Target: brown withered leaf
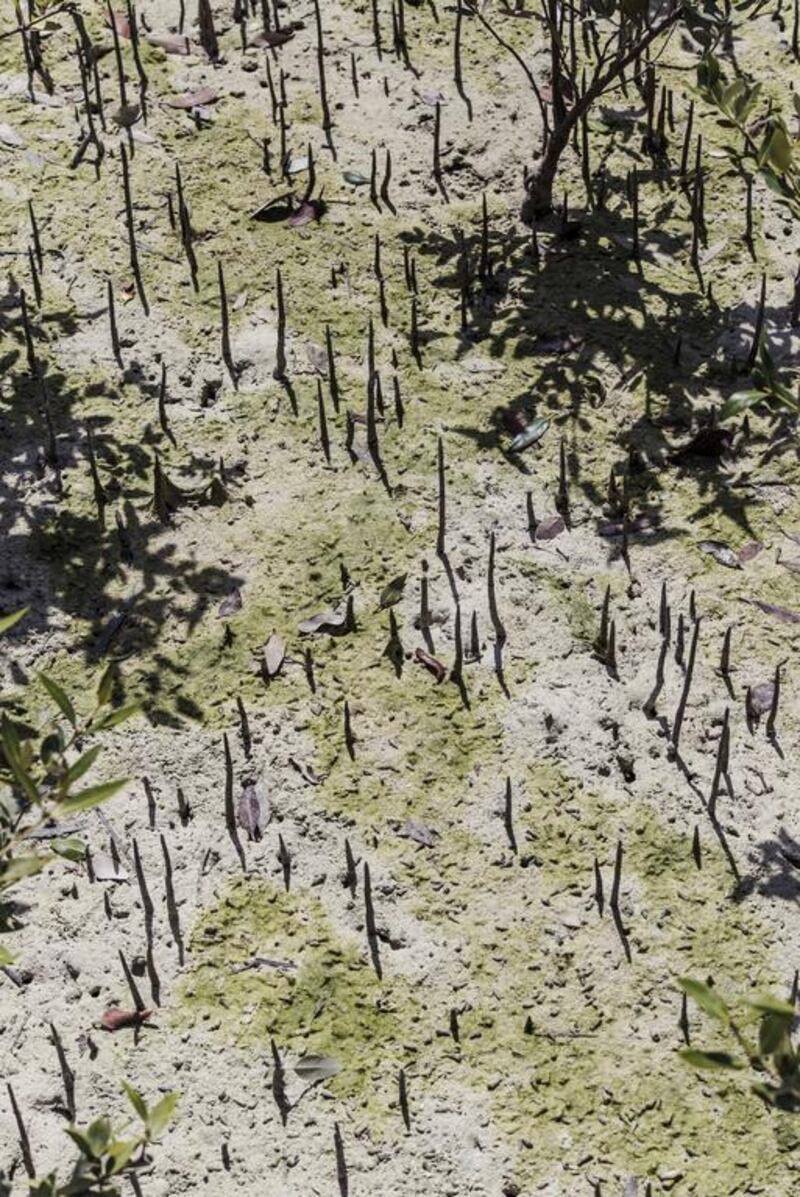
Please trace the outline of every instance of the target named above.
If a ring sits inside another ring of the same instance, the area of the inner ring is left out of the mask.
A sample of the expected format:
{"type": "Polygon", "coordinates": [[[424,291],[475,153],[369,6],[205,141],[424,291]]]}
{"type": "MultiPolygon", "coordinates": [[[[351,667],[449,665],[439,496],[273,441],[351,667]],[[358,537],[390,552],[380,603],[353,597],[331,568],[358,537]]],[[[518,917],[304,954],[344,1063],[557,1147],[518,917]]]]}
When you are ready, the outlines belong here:
{"type": "Polygon", "coordinates": [[[263,668],[267,678],[271,679],[280,673],[285,659],[285,645],[282,638],[274,631],[268,639],[263,650],[263,668]]]}
{"type": "Polygon", "coordinates": [[[425,667],[435,676],[438,683],[441,683],[447,675],[447,670],[445,666],[428,652],[420,647],[415,650],[415,660],[420,663],[425,667]]]}
{"type": "Polygon", "coordinates": [[[215,103],[219,97],[217,92],[209,86],[203,86],[194,91],[182,94],[165,101],[166,105],[174,109],[188,110],[215,103]]]}
{"type": "Polygon", "coordinates": [[[239,588],[234,588],[231,594],[223,600],[218,609],[218,618],[227,618],[238,612],[242,607],[242,596],[239,588]]]}
{"type": "Polygon", "coordinates": [[[757,542],[748,542],[737,551],[737,556],[740,563],[744,564],[753,559],[762,551],[764,546],[757,542]]]}
{"type": "Polygon", "coordinates": [[[270,813],[266,802],[261,798],[254,783],[249,783],[244,786],[242,795],[237,806],[237,822],[247,834],[249,841],[260,841],[264,828],[269,821],[270,813]]]}
{"type": "Polygon", "coordinates": [[[550,540],[560,535],[565,529],[565,521],[559,514],[555,514],[546,517],[537,524],[535,531],[535,540],[550,540]]]}
{"type": "Polygon", "coordinates": [[[151,1017],[153,1011],[146,1009],[128,1011],[113,1007],[106,1010],[101,1017],[100,1023],[103,1029],[113,1032],[128,1027],[140,1026],[151,1017]]]}

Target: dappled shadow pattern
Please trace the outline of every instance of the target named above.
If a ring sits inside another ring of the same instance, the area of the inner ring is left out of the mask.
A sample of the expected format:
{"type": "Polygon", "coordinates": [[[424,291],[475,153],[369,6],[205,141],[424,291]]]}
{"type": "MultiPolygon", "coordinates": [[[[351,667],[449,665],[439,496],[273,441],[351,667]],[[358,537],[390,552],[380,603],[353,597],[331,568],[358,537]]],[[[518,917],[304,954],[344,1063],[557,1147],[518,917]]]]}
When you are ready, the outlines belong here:
{"type": "MultiPolygon", "coordinates": [[[[643,395],[641,414],[617,428],[608,467],[625,480],[632,506],[663,507],[664,492],[673,489],[676,477],[690,473],[701,497],[696,519],[719,510],[752,535],[745,498],[731,492],[729,468],[737,447],[718,454],[685,450],[699,429],[712,426],[714,416],[703,393],[711,385],[723,392],[743,387],[742,379],[714,351],[730,318],[718,307],[703,280],[679,263],[688,260],[687,241],[665,226],[686,199],[677,187],[663,197],[655,222],[640,232],[641,257],[633,259],[634,232],[627,208],[572,214],[566,228],[557,213],[537,229],[538,254],[527,229],[489,230],[489,254],[493,267],[490,279],[475,278],[481,250],[478,227],[463,231],[473,269],[468,323],[461,331],[459,357],[476,349],[490,358],[512,357],[530,364],[530,382],[481,424],[453,423],[449,428],[485,450],[498,450],[521,472],[530,474],[533,457],[509,454],[509,412],[548,417],[567,442],[566,461],[570,488],[583,495],[599,512],[606,497],[581,470],[576,436],[597,431],[592,413],[603,407],[623,409],[622,396],[635,386],[643,395]]],[[[462,243],[457,234],[419,228],[402,235],[436,269],[431,285],[458,293],[464,274],[462,243]]],[[[642,543],[657,544],[675,532],[658,521],[642,543]]],[[[663,191],[666,179],[653,171],[652,179],[663,191]]]]}
{"type": "Polygon", "coordinates": [[[800,844],[783,828],[779,828],[776,838],[762,842],[759,846],[760,853],[758,890],[762,895],[794,902],[800,901],[800,844]]]}
{"type": "MultiPolygon", "coordinates": [[[[33,633],[48,633],[63,623],[57,612],[88,623],[91,631],[78,646],[89,663],[112,657],[143,657],[157,649],[165,630],[181,624],[184,634],[195,627],[208,609],[242,581],[218,567],[199,566],[181,551],[157,515],[153,502],[153,472],[156,453],[169,445],[155,418],[156,389],[146,383],[144,370],[131,363],[125,381],[138,387],[152,417],[140,439],[132,440],[121,432],[123,422],[108,414],[92,418],[91,433],[98,474],[106,501],[99,508],[93,497],[87,423],[82,408],[88,398],[128,401],[109,383],[95,383],[81,389],[50,363],[46,341],[75,333],[74,319],[68,311],[30,317],[35,360],[32,370],[19,307],[0,314],[4,390],[0,394],[0,441],[8,447],[0,486],[0,613],[29,606],[29,615],[10,635],[24,638],[33,633]]],[[[186,453],[184,469],[189,477],[208,477],[218,465],[211,457],[186,453]]],[[[166,653],[156,653],[157,672],[174,673],[179,669],[166,653]]],[[[161,684],[153,672],[147,687],[155,699],[161,684]]]]}

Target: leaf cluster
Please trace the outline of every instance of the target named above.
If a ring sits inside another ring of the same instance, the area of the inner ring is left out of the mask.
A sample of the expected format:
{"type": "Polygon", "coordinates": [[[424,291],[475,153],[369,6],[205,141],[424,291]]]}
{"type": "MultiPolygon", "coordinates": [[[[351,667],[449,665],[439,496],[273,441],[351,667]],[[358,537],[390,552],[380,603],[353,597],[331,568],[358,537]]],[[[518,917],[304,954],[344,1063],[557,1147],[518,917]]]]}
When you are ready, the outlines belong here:
{"type": "Polygon", "coordinates": [[[692,1067],[700,1069],[740,1071],[748,1067],[763,1079],[751,1082],[751,1089],[769,1106],[783,1110],[800,1111],[800,1051],[792,1039],[792,1028],[796,1015],[795,1006],[768,993],[742,1002],[743,1014],[735,1014],[729,1004],[710,985],[684,976],[679,982],[685,994],[735,1041],[738,1050],[734,1052],[685,1048],[679,1054],[692,1067]]]}
{"type": "MultiPolygon", "coordinates": [[[[22,880],[43,870],[57,855],[76,862],[85,856],[85,846],[79,838],[51,836],[46,845],[35,836],[46,824],[83,812],[108,800],[126,784],[127,778],[86,785],[86,778],[98,759],[102,745],[90,742],[101,733],[118,725],[138,711],[137,703],[115,707],[112,702],[117,672],[112,664],[102,674],[89,711],[81,715],[79,704],[49,675],[39,672],[38,681],[52,705],[52,713],[36,728],[9,713],[10,703],[0,702],[0,894],[22,880]]],[[[27,612],[23,610],[0,619],[0,636],[12,628],[27,612]]],[[[0,946],[0,963],[10,963],[10,955],[0,946]]]]}

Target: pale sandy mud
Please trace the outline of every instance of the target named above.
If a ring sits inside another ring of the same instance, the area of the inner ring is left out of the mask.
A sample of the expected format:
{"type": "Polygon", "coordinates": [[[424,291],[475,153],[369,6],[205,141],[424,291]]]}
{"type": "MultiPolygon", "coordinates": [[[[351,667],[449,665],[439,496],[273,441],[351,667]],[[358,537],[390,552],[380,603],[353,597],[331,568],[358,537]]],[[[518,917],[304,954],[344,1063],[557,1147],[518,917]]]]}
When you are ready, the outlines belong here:
{"type": "MultiPolygon", "coordinates": [[[[130,141],[112,130],[118,98],[113,54],[98,63],[108,126],[102,168],[71,164],[84,124],[70,21],[59,16],[43,42],[55,93],[29,102],[19,39],[0,40],[0,179],[4,296],[0,309],[0,610],[31,609],[3,646],[3,690],[33,681],[26,716],[47,711],[35,672],[45,668],[81,699],[110,658],[121,665],[117,700],[141,698],[144,714],[109,738],[99,772],[132,779],[108,807],[75,820],[95,855],[117,850],[127,880],[91,883],[83,866],[60,863],[20,888],[9,944],[18,972],[0,975],[0,1045],[41,1173],[71,1160],[51,1024],[57,1026],[76,1077],[78,1120],[124,1112],[123,1077],[149,1095],[179,1089],[180,1109],[140,1184],[147,1197],[192,1193],[457,1195],[674,1193],[710,1197],[797,1191],[797,1119],[765,1110],[738,1079],[701,1078],[680,1063],[680,975],[709,978],[730,997],[790,989],[798,956],[797,645],[799,626],[753,603],[800,612],[796,437],[790,426],[760,415],[724,458],[674,457],[732,389],[731,358],[748,354],[763,271],[768,279],[767,330],[783,369],[798,361],[788,312],[799,237],[756,183],[754,252],[743,245],[744,194],[709,112],[694,113],[706,147],[706,238],[702,281],[691,267],[688,199],[677,175],[693,58],[676,37],[666,56],[674,110],[668,162],[654,166],[643,150],[639,93],[615,94],[591,122],[592,155],[608,169],[608,203],[571,242],[542,227],[538,265],[518,215],[523,173],[540,139],[537,105],[517,64],[465,16],[462,55],[471,116],[453,81],[453,7],[405,6],[411,70],[391,52],[391,11],[380,3],[384,54],[375,55],[370,7],[325,0],[326,67],[335,161],[320,126],[314,10],[297,4],[279,11],[305,27],[268,59],[275,87],[285,71],[289,149],[299,158],[311,144],[327,212],[301,229],[250,219],[283,186],[263,50],[243,50],[227,6],[215,5],[223,62],[143,48],[149,111],[130,141]],[[261,841],[234,845],[225,828],[225,735],[232,751],[235,800],[254,781],[271,814],[261,841]],[[360,423],[348,453],[346,412],[365,413],[369,319],[385,409],[378,427],[382,473],[371,463],[360,423]],[[94,1029],[108,1004],[131,1005],[118,953],[122,951],[154,1016],[140,1036],[94,1029]],[[491,285],[475,280],[466,330],[459,309],[459,230],[478,264],[482,195],[488,203],[491,285]],[[746,721],[745,694],[782,664],[777,742],[746,721]],[[136,295],[128,255],[119,162],[127,143],[148,317],[136,295]],[[178,161],[196,235],[197,292],[168,213],[178,161]],[[675,660],[680,619],[687,650],[699,617],[697,659],[676,761],[667,748],[686,668],[675,660]],[[41,387],[27,371],[18,289],[27,291],[61,478],[50,461],[41,387]],[[508,408],[551,421],[539,446],[515,456],[500,412],[508,408]],[[731,725],[730,789],[721,790],[717,835],[706,810],[725,710],[731,725]],[[340,636],[300,634],[301,621],[340,602],[351,594],[356,628],[340,636]],[[642,711],[655,679],[663,585],[671,607],[672,639],[655,717],[642,711]],[[155,458],[173,483],[194,493],[161,523],[152,503],[155,458]],[[568,486],[568,528],[534,544],[530,528],[556,514],[562,446],[568,486]],[[635,164],[641,183],[642,259],[633,263],[625,175],[635,164]],[[33,200],[44,256],[41,306],[31,302],[28,200],[33,200]],[[625,554],[606,502],[611,470],[635,517],[625,554]],[[146,964],[144,908],[133,868],[136,843],[154,907],[153,978],[146,964]],[[342,1071],[311,1088],[293,1070],[304,1054],[335,1057],[342,1071]],[[217,263],[227,283],[236,389],[222,358],[217,263]],[[341,173],[369,174],[375,149],[379,186],[391,151],[390,209],[341,173]],[[606,589],[616,637],[616,677],[595,651],[606,589]],[[288,387],[276,381],[278,267],[285,291],[288,387]],[[197,121],[165,101],[207,84],[219,97],[197,121]],[[437,554],[438,442],[442,442],[447,493],[446,554],[437,554]],[[258,663],[273,631],[287,646],[282,673],[267,684],[258,663]],[[441,94],[444,199],[431,176],[435,95],[441,94]],[[452,671],[462,637],[462,687],[412,659],[420,647],[452,671]],[[167,916],[162,836],[173,865],[181,938],[167,916]],[[99,521],[86,450],[90,424],[107,504],[99,521]],[[337,411],[321,355],[330,326],[341,400],[337,411]],[[740,568],[727,568],[698,547],[711,539],[743,554],[740,568]],[[620,843],[622,939],[607,905],[620,843]],[[107,311],[107,280],[115,290],[122,368],[114,361],[107,311]],[[369,865],[377,932],[369,951],[363,867],[369,865]],[[277,1105],[273,1048],[285,1066],[288,1114],[277,1105]],[[406,586],[389,619],[380,594],[403,574],[406,586]],[[157,416],[162,363],[167,368],[167,435],[157,416]],[[318,379],[326,409],[331,461],[320,443],[318,379]],[[729,626],[733,668],[727,685],[718,665],[729,626]],[[224,620],[218,606],[238,587],[242,608],[224,620]],[[404,249],[416,264],[416,298],[404,280],[404,249]],[[414,297],[422,349],[417,363],[410,341],[414,297]],[[379,235],[387,321],[373,264],[379,235]],[[494,604],[487,586],[491,533],[495,534],[494,604]],[[603,912],[595,900],[595,861],[605,883],[603,912]],[[347,840],[357,876],[348,886],[347,840]]],[[[765,14],[736,46],[744,62],[769,54],[771,92],[783,103],[794,71],[781,28],[765,14]]],[[[485,11],[542,80],[547,71],[535,12],[485,11]]],[[[12,1112],[0,1114],[3,1161],[26,1192],[12,1112]]],[[[141,0],[145,29],[174,30],[178,4],[141,0]]],[[[562,183],[578,216],[585,202],[580,165],[568,158],[562,183]]],[[[111,45],[100,4],[84,4],[92,37],[111,45]]],[[[724,1046],[690,1008],[692,1043],[724,1046]]],[[[122,41],[130,101],[138,96],[129,42],[122,41]]]]}

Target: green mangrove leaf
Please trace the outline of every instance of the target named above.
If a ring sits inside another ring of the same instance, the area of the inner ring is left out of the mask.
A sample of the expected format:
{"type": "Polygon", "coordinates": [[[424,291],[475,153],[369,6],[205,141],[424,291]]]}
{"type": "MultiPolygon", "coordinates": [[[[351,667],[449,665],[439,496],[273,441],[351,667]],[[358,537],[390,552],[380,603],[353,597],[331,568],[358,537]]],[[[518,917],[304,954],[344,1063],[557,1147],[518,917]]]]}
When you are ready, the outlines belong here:
{"type": "Polygon", "coordinates": [[[43,673],[39,673],[39,678],[50,696],[59,708],[70,724],[75,727],[77,723],[77,714],[71,701],[61,686],[52,679],[43,673]]]}
{"type": "Polygon", "coordinates": [[[47,856],[23,856],[12,858],[0,872],[0,889],[8,887],[25,878],[36,874],[48,865],[48,860],[47,856]]]}
{"type": "Polygon", "coordinates": [[[65,775],[64,780],[68,787],[78,780],[90,769],[96,760],[101,750],[100,746],[98,745],[91,748],[74,762],[68,769],[65,775]]]}
{"type": "Polygon", "coordinates": [[[96,786],[90,787],[66,798],[59,806],[60,812],[66,814],[75,813],[97,806],[111,797],[126,785],[129,779],[119,779],[114,781],[100,784],[96,786]]]}
{"type": "Polygon", "coordinates": [[[797,1012],[794,1005],[771,994],[763,994],[747,1001],[747,1005],[757,1011],[767,1014],[775,1014],[792,1022],[797,1012]]]}
{"type": "Polygon", "coordinates": [[[759,1026],[759,1053],[763,1056],[771,1056],[779,1052],[786,1054],[791,1054],[792,1048],[788,1032],[792,1020],[786,1018],[783,1014],[769,1013],[762,1017],[759,1026]]]}
{"type": "Polygon", "coordinates": [[[711,1069],[734,1070],[740,1069],[744,1066],[727,1052],[706,1052],[694,1049],[686,1048],[679,1052],[680,1057],[690,1066],[701,1069],[711,1069]]]}
{"type": "Polygon", "coordinates": [[[93,729],[98,731],[107,730],[116,726],[139,712],[141,707],[138,701],[125,705],[109,712],[93,723],[93,729]]]}
{"type": "Polygon", "coordinates": [[[82,861],[85,857],[86,847],[82,840],[75,838],[53,838],[50,843],[50,847],[54,853],[71,861],[76,862],[82,861]]]}
{"type": "Polygon", "coordinates": [[[146,1103],[142,1095],[127,1082],[123,1080],[122,1085],[123,1090],[128,1098],[136,1113],[145,1124],[147,1122],[149,1110],[146,1103]]]}
{"type": "Polygon", "coordinates": [[[138,1138],[129,1140],[115,1140],[108,1145],[106,1153],[111,1162],[110,1175],[117,1175],[126,1168],[136,1150],[140,1147],[142,1140],[138,1138]]]}
{"type": "Polygon", "coordinates": [[[180,1097],[179,1092],[173,1092],[166,1095],[154,1106],[150,1109],[146,1121],[147,1129],[149,1138],[154,1139],[159,1137],[170,1121],[180,1097]]]}
{"type": "Polygon", "coordinates": [[[705,984],[687,977],[680,977],[679,983],[684,992],[696,1002],[700,1009],[716,1020],[728,1025],[730,1021],[729,1009],[724,1001],[715,991],[705,984]]]}
{"type": "Polygon", "coordinates": [[[29,608],[25,607],[18,611],[10,614],[6,616],[0,617],[0,634],[1,634],[13,627],[28,614],[29,608]]]}
{"type": "Polygon", "coordinates": [[[764,399],[764,394],[756,389],[738,392],[726,400],[719,413],[719,421],[723,421],[734,418],[764,399]]]}
{"type": "Polygon", "coordinates": [[[111,698],[114,682],[117,676],[118,668],[116,664],[112,662],[107,666],[102,675],[97,688],[97,701],[99,706],[103,706],[107,705],[111,698]]]}

